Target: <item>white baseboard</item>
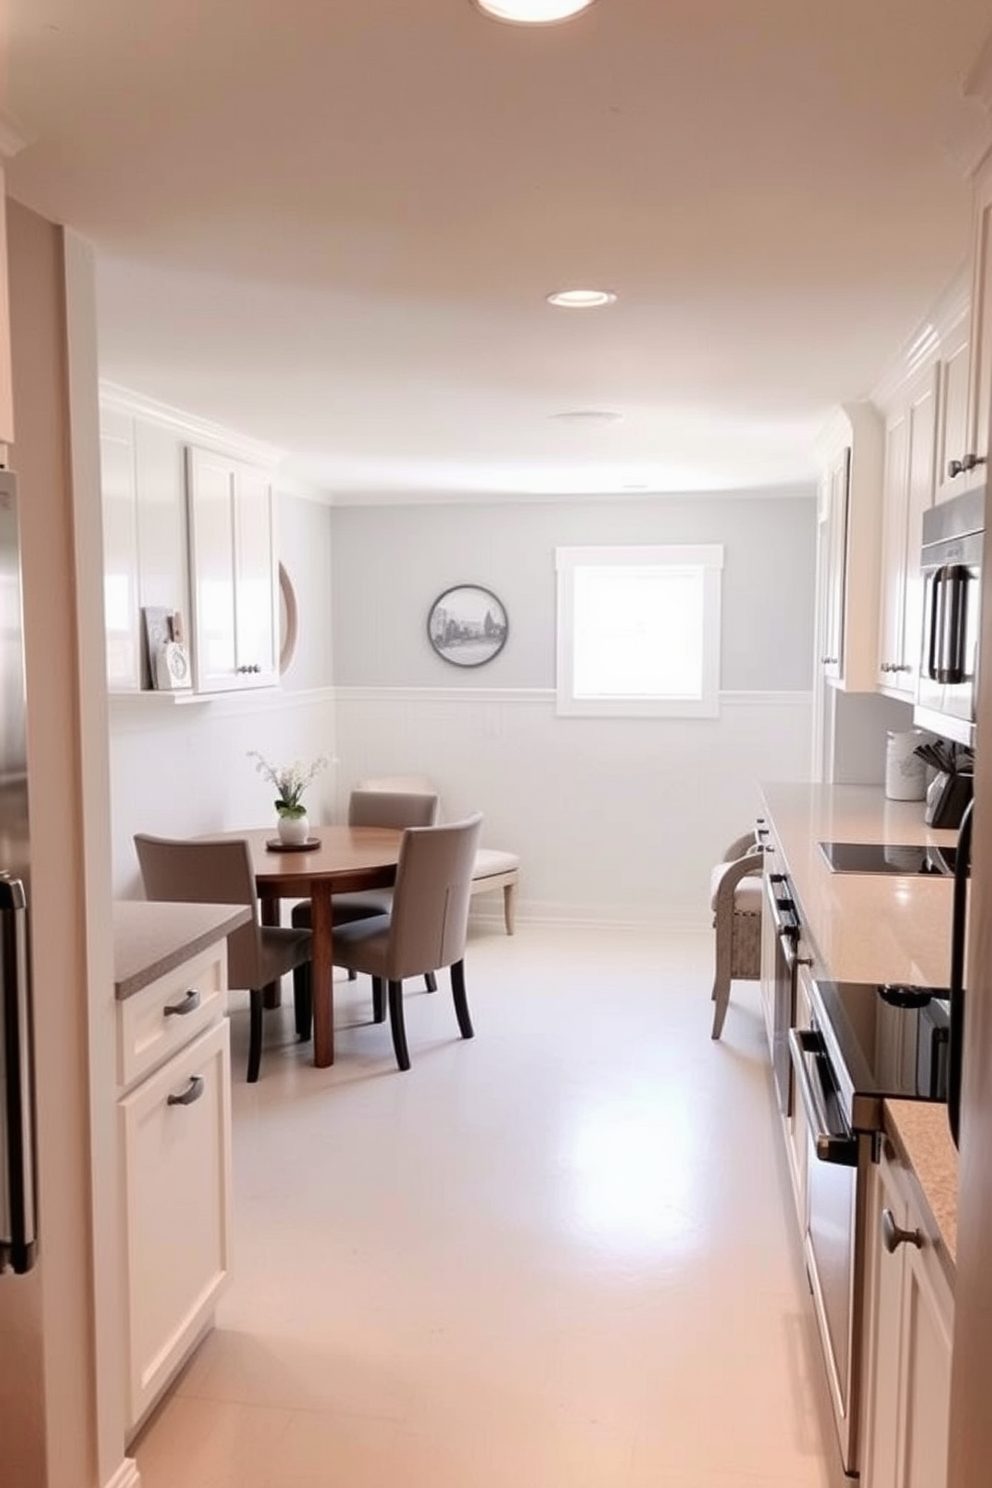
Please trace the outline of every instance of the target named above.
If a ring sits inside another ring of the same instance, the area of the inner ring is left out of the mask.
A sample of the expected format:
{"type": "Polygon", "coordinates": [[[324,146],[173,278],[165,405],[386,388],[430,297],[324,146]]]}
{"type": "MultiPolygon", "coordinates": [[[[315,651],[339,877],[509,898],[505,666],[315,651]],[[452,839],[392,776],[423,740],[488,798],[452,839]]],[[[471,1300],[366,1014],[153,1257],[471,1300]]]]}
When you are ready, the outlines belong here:
{"type": "MultiPolygon", "coordinates": [[[[517,902],[515,921],[518,927],[526,924],[556,926],[648,929],[674,933],[701,933],[712,930],[712,915],[659,914],[656,909],[647,909],[642,913],[620,913],[608,906],[598,909],[589,905],[532,901],[517,902]]],[[[471,909],[469,927],[504,930],[502,904],[490,908],[471,909]]]]}

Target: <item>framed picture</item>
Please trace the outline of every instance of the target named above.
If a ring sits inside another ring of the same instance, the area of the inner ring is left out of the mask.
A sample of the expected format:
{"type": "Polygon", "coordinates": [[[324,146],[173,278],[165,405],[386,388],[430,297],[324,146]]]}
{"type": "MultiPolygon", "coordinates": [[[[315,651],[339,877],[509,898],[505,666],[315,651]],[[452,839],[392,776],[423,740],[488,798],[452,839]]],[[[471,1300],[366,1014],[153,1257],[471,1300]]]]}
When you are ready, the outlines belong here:
{"type": "Polygon", "coordinates": [[[457,666],[476,667],[491,661],[504,647],[508,632],[508,619],[503,604],[492,591],[477,585],[461,585],[446,590],[432,603],[427,622],[427,632],[432,647],[443,660],[457,666]]]}

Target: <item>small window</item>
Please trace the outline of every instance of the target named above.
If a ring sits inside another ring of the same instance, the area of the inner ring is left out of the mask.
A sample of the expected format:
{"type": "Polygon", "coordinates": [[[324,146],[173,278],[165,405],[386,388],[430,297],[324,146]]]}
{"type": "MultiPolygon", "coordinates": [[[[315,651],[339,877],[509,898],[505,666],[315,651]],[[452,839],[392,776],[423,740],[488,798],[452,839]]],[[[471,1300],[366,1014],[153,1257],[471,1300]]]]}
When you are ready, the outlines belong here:
{"type": "Polygon", "coordinates": [[[724,553],[721,545],[562,548],[555,551],[558,582],[557,713],[577,715],[716,717],[718,713],[720,619],[720,584],[724,553]]]}

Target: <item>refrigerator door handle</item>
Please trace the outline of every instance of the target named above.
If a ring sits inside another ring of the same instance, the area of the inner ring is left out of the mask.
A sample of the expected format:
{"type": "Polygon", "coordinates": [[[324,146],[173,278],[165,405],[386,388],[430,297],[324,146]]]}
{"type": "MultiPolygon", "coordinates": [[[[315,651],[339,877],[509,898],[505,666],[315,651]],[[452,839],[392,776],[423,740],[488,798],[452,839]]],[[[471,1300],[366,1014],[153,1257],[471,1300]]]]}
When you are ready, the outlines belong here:
{"type": "Polygon", "coordinates": [[[23,1274],[33,1267],[37,1252],[33,1075],[27,913],[23,882],[0,873],[0,1270],[23,1274]]]}

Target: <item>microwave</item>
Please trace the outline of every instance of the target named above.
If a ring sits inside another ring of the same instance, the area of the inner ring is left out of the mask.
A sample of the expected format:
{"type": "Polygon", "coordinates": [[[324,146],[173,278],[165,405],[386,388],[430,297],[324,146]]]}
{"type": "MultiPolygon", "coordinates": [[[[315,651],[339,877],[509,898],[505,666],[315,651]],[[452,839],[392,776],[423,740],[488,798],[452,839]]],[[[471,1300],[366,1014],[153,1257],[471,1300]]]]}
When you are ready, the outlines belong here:
{"type": "Polygon", "coordinates": [[[985,488],[975,488],[923,512],[921,566],[924,589],[924,613],[921,656],[913,723],[943,737],[972,748],[975,742],[982,565],[985,519],[985,488]]]}

